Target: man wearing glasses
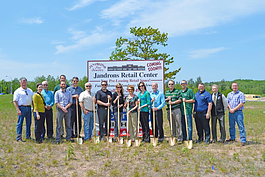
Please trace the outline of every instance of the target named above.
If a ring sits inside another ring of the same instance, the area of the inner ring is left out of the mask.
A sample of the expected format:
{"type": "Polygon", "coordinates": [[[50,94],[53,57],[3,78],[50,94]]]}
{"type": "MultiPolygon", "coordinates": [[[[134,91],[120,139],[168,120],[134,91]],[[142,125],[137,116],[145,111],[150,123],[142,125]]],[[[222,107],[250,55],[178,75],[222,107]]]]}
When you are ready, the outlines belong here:
{"type": "Polygon", "coordinates": [[[17,138],[16,138],[18,142],[23,142],[22,139],[22,129],[24,118],[26,119],[26,139],[31,139],[31,125],[32,117],[31,108],[33,93],[31,89],[27,88],[27,80],[25,77],[21,77],[23,78],[20,78],[20,87],[14,93],[13,99],[14,105],[16,109],[18,117],[17,128],[17,138]]]}
{"type": "MultiPolygon", "coordinates": [[[[193,104],[195,101],[195,97],[194,93],[191,89],[187,88],[187,82],[186,80],[182,80],[181,83],[182,90],[181,92],[182,98],[182,102],[185,102],[186,113],[187,117],[188,131],[189,136],[189,140],[192,140],[192,118],[193,104]]],[[[182,120],[182,126],[183,140],[187,140],[186,124],[184,108],[184,104],[181,104],[182,120]]]]}
{"type": "MultiPolygon", "coordinates": [[[[47,137],[50,139],[54,138],[53,137],[53,111],[52,107],[54,104],[54,97],[53,93],[49,90],[48,89],[48,83],[47,81],[43,81],[42,83],[43,89],[41,93],[43,96],[45,100],[46,105],[45,108],[45,115],[47,131],[47,137]]],[[[45,135],[45,126],[44,128],[44,132],[42,136],[43,139],[45,135]]]]}
{"type": "Polygon", "coordinates": [[[82,125],[81,120],[81,109],[79,103],[78,105],[78,100],[79,96],[83,90],[82,88],[78,86],[79,79],[77,78],[79,77],[73,77],[72,81],[73,85],[67,88],[67,89],[72,95],[71,116],[71,138],[76,138],[78,134],[80,138],[80,133],[82,125]],[[77,118],[78,120],[78,125],[79,129],[77,132],[77,118]],[[78,111],[78,118],[77,116],[77,112],[78,111]],[[78,106],[75,105],[77,104],[78,106]],[[77,103],[76,101],[77,99],[77,103]],[[79,109],[77,110],[75,109],[79,109]]]}
{"type": "MultiPolygon", "coordinates": [[[[107,130],[107,120],[108,108],[110,109],[112,94],[108,89],[107,91],[107,81],[101,81],[101,90],[97,91],[96,96],[96,101],[98,105],[98,111],[99,123],[100,137],[104,142],[105,140],[105,135],[107,135],[107,131],[109,132],[111,131],[107,130]],[[105,122],[105,134],[104,132],[103,125],[105,122]],[[109,104],[108,102],[109,99],[109,104]]],[[[109,118],[110,120],[110,116],[111,112],[109,109],[109,118]]],[[[109,120],[109,128],[111,124],[111,123],[109,120]]]]}
{"type": "Polygon", "coordinates": [[[79,97],[79,103],[83,111],[84,127],[84,133],[85,135],[84,140],[91,140],[92,133],[93,129],[94,122],[93,113],[94,109],[93,104],[94,98],[94,94],[91,93],[91,89],[92,87],[91,83],[87,82],[85,85],[85,89],[87,89],[81,93],[79,97]]]}
{"type": "Polygon", "coordinates": [[[175,89],[175,83],[173,80],[169,80],[168,83],[169,90],[167,90],[165,94],[166,98],[165,101],[167,101],[167,116],[169,123],[169,127],[170,125],[170,105],[171,105],[172,123],[173,137],[175,137],[177,137],[178,141],[178,143],[182,143],[183,137],[182,133],[181,114],[181,102],[182,98],[181,93],[179,90],[175,89]],[[176,136],[176,132],[177,132],[177,136],[176,136]]]}

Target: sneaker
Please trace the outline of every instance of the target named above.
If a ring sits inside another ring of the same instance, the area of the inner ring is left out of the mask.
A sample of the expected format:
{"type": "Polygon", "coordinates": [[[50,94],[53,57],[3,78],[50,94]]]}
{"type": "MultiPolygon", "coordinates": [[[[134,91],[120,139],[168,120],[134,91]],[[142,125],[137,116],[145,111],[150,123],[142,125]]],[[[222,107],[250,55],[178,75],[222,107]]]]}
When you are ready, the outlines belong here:
{"type": "Polygon", "coordinates": [[[17,139],[17,142],[26,142],[21,139],[17,139]]]}
{"type": "Polygon", "coordinates": [[[229,139],[227,140],[225,141],[227,142],[235,142],[235,139],[229,139]]]}

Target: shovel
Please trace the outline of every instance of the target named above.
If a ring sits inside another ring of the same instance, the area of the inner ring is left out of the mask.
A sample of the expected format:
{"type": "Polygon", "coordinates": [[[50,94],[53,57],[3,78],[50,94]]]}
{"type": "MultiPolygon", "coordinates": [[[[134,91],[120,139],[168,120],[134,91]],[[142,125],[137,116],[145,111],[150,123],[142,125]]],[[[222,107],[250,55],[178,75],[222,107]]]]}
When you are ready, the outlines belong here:
{"type": "Polygon", "coordinates": [[[189,140],[188,126],[187,121],[187,115],[186,111],[185,102],[183,102],[183,104],[185,116],[186,129],[187,135],[187,140],[184,141],[185,146],[189,149],[192,149],[193,145],[193,144],[192,140],[189,140]]]}
{"type": "Polygon", "coordinates": [[[78,108],[78,100],[76,96],[76,106],[77,120],[77,133],[79,131],[78,135],[76,139],[77,143],[79,144],[83,144],[83,142],[82,138],[80,138],[79,124],[78,120],[79,122],[78,108]]]}
{"type": "MultiPolygon", "coordinates": [[[[157,146],[158,140],[155,136],[155,128],[156,124],[155,117],[155,111],[153,111],[153,145],[154,147],[157,146]]],[[[155,106],[155,100],[153,103],[153,109],[155,106]]]]}
{"type": "Polygon", "coordinates": [[[96,138],[96,123],[95,125],[96,120],[95,109],[95,103],[93,99],[93,108],[94,122],[94,136],[93,140],[95,144],[98,144],[100,141],[98,135],[96,138]]]}
{"type": "Polygon", "coordinates": [[[123,144],[123,138],[120,137],[120,114],[119,103],[119,99],[116,101],[118,101],[117,106],[118,104],[118,142],[119,144],[123,144]]]}
{"type": "Polygon", "coordinates": [[[169,142],[170,146],[174,146],[176,142],[176,140],[173,136],[173,132],[172,121],[172,115],[171,104],[169,105],[170,107],[170,124],[171,136],[169,140],[169,142]]]}
{"type": "Polygon", "coordinates": [[[139,138],[139,127],[140,113],[140,108],[139,110],[140,106],[140,98],[138,101],[139,106],[138,104],[138,122],[137,127],[138,125],[137,133],[138,131],[137,136],[137,140],[135,140],[135,144],[138,148],[140,146],[141,140],[139,138]]]}
{"type": "MultiPolygon", "coordinates": [[[[108,105],[107,119],[107,141],[110,143],[112,143],[112,139],[109,135],[109,131],[110,133],[109,128],[110,128],[109,125],[110,121],[109,123],[110,119],[109,114],[109,107],[108,105]]],[[[108,102],[109,104],[109,100],[108,98],[108,102]]]]}
{"type": "Polygon", "coordinates": [[[127,139],[126,143],[127,147],[130,147],[132,143],[131,144],[131,139],[130,141],[128,137],[129,131],[128,133],[129,121],[129,112],[128,114],[129,110],[129,104],[128,102],[127,109],[127,139]]]}

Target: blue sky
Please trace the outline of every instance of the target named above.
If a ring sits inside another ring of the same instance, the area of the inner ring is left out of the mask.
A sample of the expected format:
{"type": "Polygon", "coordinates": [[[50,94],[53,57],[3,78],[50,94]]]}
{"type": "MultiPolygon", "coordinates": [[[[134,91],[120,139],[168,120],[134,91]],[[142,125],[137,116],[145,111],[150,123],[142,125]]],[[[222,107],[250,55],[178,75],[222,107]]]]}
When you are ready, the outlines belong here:
{"type": "Polygon", "coordinates": [[[24,76],[32,81],[36,76],[47,75],[57,76],[64,73],[69,79],[75,76],[82,77],[86,75],[86,60],[108,59],[115,46],[116,39],[121,36],[130,38],[129,28],[134,26],[143,27],[151,26],[169,34],[168,46],[160,50],[166,52],[173,56],[175,61],[169,68],[173,69],[181,67],[182,69],[177,75],[176,80],[196,78],[200,75],[204,82],[225,80],[246,79],[264,80],[265,72],[265,0],[224,0],[220,1],[208,0],[123,0],[119,1],[113,0],[78,0],[74,1],[66,0],[46,1],[26,0],[10,0],[1,2],[0,9],[0,79],[11,80],[5,77],[18,78],[24,76]]]}

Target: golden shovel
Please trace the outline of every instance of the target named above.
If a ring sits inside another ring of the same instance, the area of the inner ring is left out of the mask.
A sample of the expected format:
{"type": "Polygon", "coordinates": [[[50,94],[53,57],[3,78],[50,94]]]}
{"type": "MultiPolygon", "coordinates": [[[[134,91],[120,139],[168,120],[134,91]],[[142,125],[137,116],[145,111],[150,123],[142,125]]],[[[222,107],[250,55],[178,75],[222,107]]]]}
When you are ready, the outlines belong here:
{"type": "Polygon", "coordinates": [[[139,110],[140,106],[140,98],[138,101],[139,106],[138,104],[138,122],[137,127],[138,125],[137,134],[137,140],[135,140],[135,144],[138,148],[140,146],[141,140],[139,138],[139,127],[140,113],[140,108],[139,110]]]}
{"type": "Polygon", "coordinates": [[[80,138],[79,123],[78,120],[79,118],[78,111],[79,113],[78,108],[78,100],[76,96],[76,106],[77,120],[77,131],[78,135],[76,139],[77,143],[79,144],[83,144],[83,140],[84,139],[80,138]]]}
{"type": "Polygon", "coordinates": [[[93,140],[95,144],[98,144],[100,142],[99,137],[100,136],[96,136],[96,125],[95,127],[96,123],[95,125],[96,121],[95,107],[95,102],[93,99],[93,108],[94,122],[94,136],[93,140]]]}
{"type": "Polygon", "coordinates": [[[118,142],[119,144],[123,144],[123,139],[124,138],[120,137],[120,114],[119,103],[119,99],[116,101],[118,101],[117,106],[118,104],[118,142]]]}
{"type": "Polygon", "coordinates": [[[188,126],[187,121],[187,115],[186,111],[185,102],[183,102],[183,104],[185,116],[186,129],[187,135],[187,140],[184,141],[185,146],[189,149],[192,149],[193,145],[193,144],[192,140],[189,140],[188,126]]]}
{"type": "Polygon", "coordinates": [[[171,104],[169,104],[170,108],[170,122],[171,136],[169,140],[169,142],[170,146],[174,146],[176,142],[176,140],[173,136],[173,132],[172,121],[172,115],[171,104]]]}
{"type": "Polygon", "coordinates": [[[129,131],[128,133],[129,121],[129,112],[128,114],[129,110],[129,104],[128,102],[127,109],[127,139],[126,143],[127,147],[130,147],[132,143],[131,144],[131,139],[130,141],[128,137],[129,131]]]}
{"type": "MultiPolygon", "coordinates": [[[[154,147],[157,146],[158,140],[159,139],[155,137],[155,128],[156,124],[155,117],[155,112],[153,109],[153,145],[154,147]]],[[[155,108],[155,100],[153,103],[153,108],[155,108]]]]}
{"type": "MultiPolygon", "coordinates": [[[[109,113],[110,109],[109,111],[109,107],[108,105],[107,117],[107,139],[108,143],[112,143],[112,139],[109,135],[110,130],[109,132],[109,130],[110,126],[109,128],[110,118],[109,113]]],[[[108,100],[108,104],[109,104],[109,98],[108,100]]]]}

